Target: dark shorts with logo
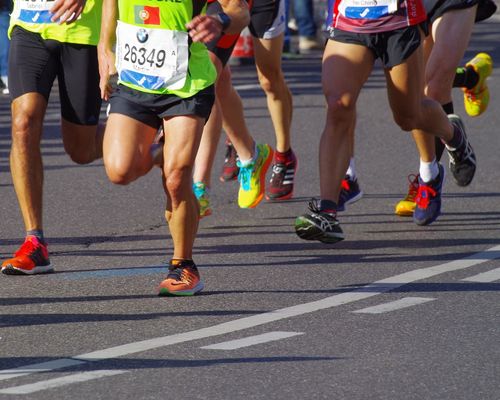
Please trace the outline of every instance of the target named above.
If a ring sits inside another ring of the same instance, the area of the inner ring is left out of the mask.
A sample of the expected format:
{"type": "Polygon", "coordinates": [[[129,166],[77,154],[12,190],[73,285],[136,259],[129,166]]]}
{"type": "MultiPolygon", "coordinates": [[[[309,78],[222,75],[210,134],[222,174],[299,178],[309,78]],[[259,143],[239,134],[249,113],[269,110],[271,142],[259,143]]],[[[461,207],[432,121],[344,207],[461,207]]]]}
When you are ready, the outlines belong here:
{"type": "Polygon", "coordinates": [[[424,0],[424,5],[427,12],[429,22],[432,23],[437,19],[443,16],[447,12],[452,10],[456,10],[469,8],[474,6],[478,4],[480,0],[424,0]]]}
{"type": "MultiPolygon", "coordinates": [[[[248,2],[250,7],[250,20],[249,29],[253,37],[260,38],[264,38],[265,34],[273,25],[278,15],[280,8],[280,0],[254,0],[248,2]]],[[[207,44],[208,50],[215,54],[224,66],[227,63],[237,42],[240,35],[236,34],[230,35],[224,34],[219,38],[214,40],[207,44]]],[[[207,11],[207,15],[219,13],[222,9],[218,2],[214,2],[209,4],[207,11]]]]}
{"type": "Polygon", "coordinates": [[[174,95],[154,94],[141,92],[123,85],[119,85],[111,95],[108,110],[108,114],[116,113],[125,115],[152,127],[158,129],[162,124],[163,118],[185,115],[194,115],[207,120],[210,114],[215,97],[214,92],[214,86],[212,85],[202,90],[193,96],[188,98],[182,98],[174,95]]]}
{"type": "Polygon", "coordinates": [[[58,80],[62,118],[70,122],[81,125],[94,125],[98,123],[101,104],[97,52],[96,46],[65,43],[53,40],[42,39],[40,35],[16,26],[12,32],[9,56],[9,89],[12,100],[27,93],[39,93],[48,101],[56,76],[58,80]]]}
{"type": "Polygon", "coordinates": [[[379,58],[385,68],[391,68],[404,62],[419,46],[421,42],[421,30],[426,29],[426,24],[422,25],[417,25],[391,31],[378,33],[356,33],[335,29],[330,31],[329,39],[335,41],[344,43],[361,45],[368,48],[373,52],[375,59],[379,58]]]}

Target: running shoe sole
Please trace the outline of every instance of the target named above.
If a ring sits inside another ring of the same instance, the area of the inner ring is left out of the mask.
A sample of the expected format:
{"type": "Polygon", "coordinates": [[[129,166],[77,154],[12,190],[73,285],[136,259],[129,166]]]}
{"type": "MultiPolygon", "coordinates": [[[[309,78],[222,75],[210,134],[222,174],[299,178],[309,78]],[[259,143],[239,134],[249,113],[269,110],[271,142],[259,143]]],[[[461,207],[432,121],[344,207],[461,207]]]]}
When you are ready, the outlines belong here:
{"type": "Polygon", "coordinates": [[[158,295],[161,296],[192,296],[202,291],[204,287],[204,283],[200,279],[200,281],[194,288],[190,289],[175,291],[171,291],[166,288],[160,288],[159,291],[158,295]]]}
{"type": "Polygon", "coordinates": [[[19,268],[17,268],[9,264],[4,266],[3,266],[1,271],[3,274],[10,275],[27,275],[44,274],[54,272],[54,268],[51,264],[44,266],[38,266],[30,270],[23,269],[19,268]]]}

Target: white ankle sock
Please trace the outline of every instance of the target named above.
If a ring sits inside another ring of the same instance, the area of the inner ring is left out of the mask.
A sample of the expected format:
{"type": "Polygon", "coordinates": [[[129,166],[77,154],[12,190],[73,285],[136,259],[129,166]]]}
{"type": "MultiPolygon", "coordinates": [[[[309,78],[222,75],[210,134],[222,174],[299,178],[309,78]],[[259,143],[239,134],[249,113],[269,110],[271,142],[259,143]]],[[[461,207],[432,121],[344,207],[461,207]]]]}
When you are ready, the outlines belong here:
{"type": "Polygon", "coordinates": [[[425,162],[421,160],[420,161],[419,173],[421,178],[423,182],[429,182],[433,180],[438,176],[439,172],[438,164],[435,158],[433,161],[429,162],[425,162]]]}

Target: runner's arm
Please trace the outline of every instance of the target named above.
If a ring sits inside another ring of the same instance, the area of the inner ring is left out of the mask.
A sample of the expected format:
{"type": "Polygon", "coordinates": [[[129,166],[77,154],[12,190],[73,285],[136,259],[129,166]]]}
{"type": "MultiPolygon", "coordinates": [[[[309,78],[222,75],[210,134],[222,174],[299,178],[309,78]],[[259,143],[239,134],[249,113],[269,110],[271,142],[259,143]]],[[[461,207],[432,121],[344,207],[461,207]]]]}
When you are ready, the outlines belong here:
{"type": "Polygon", "coordinates": [[[250,23],[250,16],[247,3],[245,0],[218,0],[218,1],[222,8],[223,12],[229,18],[228,24],[225,28],[222,22],[216,16],[200,15],[194,18],[186,26],[189,30],[189,34],[193,41],[207,43],[215,39],[221,35],[223,31],[227,34],[238,34],[250,23]]]}
{"type": "Polygon", "coordinates": [[[113,49],[116,39],[117,13],[117,0],[103,0],[100,37],[98,45],[98,54],[100,82],[101,97],[107,101],[112,90],[109,80],[110,76],[116,74],[115,57],[113,49]]]}

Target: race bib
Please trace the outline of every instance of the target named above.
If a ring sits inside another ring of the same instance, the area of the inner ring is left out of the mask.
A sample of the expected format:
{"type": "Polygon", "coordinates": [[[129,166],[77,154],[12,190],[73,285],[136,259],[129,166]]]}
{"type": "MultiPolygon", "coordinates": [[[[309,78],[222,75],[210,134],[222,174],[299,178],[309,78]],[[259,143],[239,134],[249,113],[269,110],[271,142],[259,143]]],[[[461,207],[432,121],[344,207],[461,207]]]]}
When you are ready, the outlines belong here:
{"type": "Polygon", "coordinates": [[[189,54],[188,33],[186,32],[154,28],[144,28],[118,21],[117,32],[116,57],[117,69],[120,82],[132,84],[146,89],[156,91],[164,89],[177,90],[184,88],[187,75],[189,54]]]}
{"type": "Polygon", "coordinates": [[[339,5],[339,10],[341,14],[348,18],[355,19],[377,19],[395,13],[398,9],[398,0],[345,0],[339,5]]]}
{"type": "Polygon", "coordinates": [[[52,23],[51,18],[54,15],[49,11],[55,3],[55,0],[19,0],[19,15],[18,20],[28,23],[42,24],[52,23]]]}

